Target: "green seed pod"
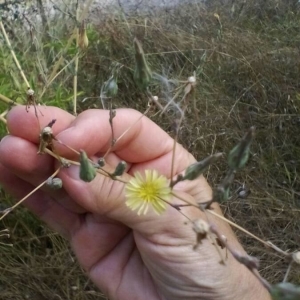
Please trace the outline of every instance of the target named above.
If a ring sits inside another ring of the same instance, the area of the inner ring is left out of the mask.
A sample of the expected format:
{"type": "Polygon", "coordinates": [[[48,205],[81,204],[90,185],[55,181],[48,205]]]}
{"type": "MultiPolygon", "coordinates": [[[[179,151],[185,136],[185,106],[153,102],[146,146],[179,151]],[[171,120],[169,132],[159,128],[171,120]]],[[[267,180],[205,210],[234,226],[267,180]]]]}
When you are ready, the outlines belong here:
{"type": "Polygon", "coordinates": [[[137,86],[141,91],[145,91],[148,87],[152,78],[152,73],[150,69],[146,60],[145,56],[141,43],[135,37],[134,41],[135,55],[135,64],[136,62],[134,73],[134,79],[135,83],[137,86]]]}
{"type": "Polygon", "coordinates": [[[96,176],[96,171],[92,164],[89,160],[86,154],[82,149],[80,152],[80,179],[81,179],[86,182],[91,182],[96,176]]]}
{"type": "Polygon", "coordinates": [[[58,189],[62,188],[63,184],[61,179],[59,178],[55,178],[49,177],[47,180],[46,185],[50,187],[50,188],[54,190],[58,190],[58,189]]]}
{"type": "Polygon", "coordinates": [[[207,157],[201,161],[195,163],[189,166],[186,170],[184,176],[182,180],[193,180],[197,178],[206,171],[209,166],[219,159],[222,155],[222,153],[217,153],[208,157],[207,157]]]}
{"type": "Polygon", "coordinates": [[[281,283],[273,285],[271,288],[270,294],[271,294],[273,300],[299,300],[300,298],[300,287],[287,282],[281,282],[281,283]]]}
{"type": "Polygon", "coordinates": [[[127,166],[127,163],[124,161],[120,161],[122,162],[119,162],[115,170],[112,175],[113,177],[118,176],[124,175],[122,174],[124,173],[127,166]]]}
{"type": "Polygon", "coordinates": [[[214,200],[220,203],[224,202],[228,200],[230,195],[230,187],[234,179],[234,177],[235,173],[231,171],[229,172],[228,172],[224,179],[222,181],[214,191],[213,198],[214,200]]]}
{"type": "Polygon", "coordinates": [[[243,168],[247,162],[249,157],[250,150],[250,146],[254,136],[254,127],[251,127],[249,131],[247,133],[242,139],[230,152],[228,156],[228,164],[231,169],[236,170],[243,168]]]}
{"type": "Polygon", "coordinates": [[[225,187],[221,186],[218,186],[213,192],[213,198],[215,202],[221,203],[225,202],[229,199],[230,193],[230,187],[223,188],[225,187]]]}

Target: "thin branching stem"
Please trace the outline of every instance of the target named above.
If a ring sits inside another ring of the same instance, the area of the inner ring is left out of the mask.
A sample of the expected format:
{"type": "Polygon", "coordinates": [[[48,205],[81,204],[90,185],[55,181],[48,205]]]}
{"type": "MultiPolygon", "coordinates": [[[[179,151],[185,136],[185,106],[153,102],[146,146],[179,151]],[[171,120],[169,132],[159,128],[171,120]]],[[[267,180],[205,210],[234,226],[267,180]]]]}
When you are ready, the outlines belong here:
{"type": "MultiPolygon", "coordinates": [[[[194,221],[191,219],[179,209],[171,203],[170,202],[165,200],[161,198],[160,199],[169,205],[174,208],[182,215],[192,224],[194,224],[194,221]]],[[[220,250],[218,246],[215,242],[214,239],[210,233],[209,236],[209,237],[211,241],[213,246],[215,247],[217,252],[220,257],[222,263],[225,264],[225,261],[220,250]]]]}
{"type": "Polygon", "coordinates": [[[1,115],[0,116],[0,121],[4,123],[6,125],[7,124],[7,120],[1,115]]]}
{"type": "MultiPolygon", "coordinates": [[[[0,217],[0,221],[7,215],[22,203],[38,190],[44,185],[47,183],[48,179],[48,178],[44,181],[29,193],[15,204],[11,207],[5,210],[3,215],[0,217]]],[[[60,169],[59,167],[50,177],[54,177],[59,173],[60,169]]]]}
{"type": "Polygon", "coordinates": [[[55,64],[51,73],[48,79],[48,82],[51,82],[54,77],[57,73],[60,66],[63,62],[63,59],[64,55],[71,45],[73,41],[76,37],[76,31],[78,28],[78,24],[80,24],[86,17],[88,13],[90,7],[93,1],[94,0],[89,0],[85,6],[82,12],[77,21],[78,23],[75,28],[72,35],[70,37],[67,42],[66,46],[61,52],[60,58],[58,60],[55,64]]]}
{"type": "MultiPolygon", "coordinates": [[[[287,257],[291,255],[269,242],[261,239],[252,233],[221,215],[220,215],[212,210],[208,209],[205,209],[205,212],[215,216],[216,217],[224,221],[234,227],[253,238],[260,242],[264,245],[269,248],[271,248],[277,252],[287,257]]],[[[180,195],[176,192],[177,191],[172,190],[172,195],[187,204],[186,206],[192,206],[196,208],[201,210],[201,208],[197,205],[191,202],[180,195]]],[[[169,204],[179,211],[178,206],[171,204],[169,204]]]]}
{"type": "Polygon", "coordinates": [[[9,98],[1,94],[0,95],[0,100],[5,103],[9,105],[21,105],[15,102],[9,98]]]}
{"type": "Polygon", "coordinates": [[[31,88],[29,83],[25,75],[17,58],[13,49],[12,48],[11,44],[5,29],[3,24],[1,20],[0,23],[0,27],[5,39],[10,51],[12,56],[19,71],[26,85],[27,89],[29,89],[31,88]]]}
{"type": "Polygon", "coordinates": [[[172,189],[174,185],[173,182],[174,170],[175,160],[175,156],[176,148],[178,137],[178,133],[176,133],[175,137],[174,137],[172,153],[171,170],[170,177],[171,179],[170,186],[172,189]]]}
{"type": "Polygon", "coordinates": [[[283,282],[287,282],[289,274],[290,274],[291,268],[293,263],[292,259],[289,264],[284,277],[283,282]]]}
{"type": "Polygon", "coordinates": [[[116,115],[116,111],[114,109],[113,111],[112,104],[112,99],[110,99],[109,102],[109,122],[111,129],[111,144],[110,148],[112,148],[115,144],[116,143],[113,124],[113,119],[116,115]]]}
{"type": "MultiPolygon", "coordinates": [[[[103,168],[96,169],[97,173],[98,173],[102,175],[111,178],[111,174],[113,174],[114,170],[116,169],[110,166],[110,165],[106,163],[105,165],[105,169],[103,168]]],[[[113,179],[114,180],[121,182],[125,184],[128,183],[131,178],[132,178],[129,174],[125,173],[121,176],[118,176],[113,179]]],[[[56,159],[61,162],[62,161],[62,157],[56,154],[52,151],[49,149],[47,148],[43,151],[56,159]]],[[[63,158],[63,160],[67,163],[78,166],[80,166],[80,163],[77,161],[70,160],[65,158],[63,158]]],[[[76,151],[78,154],[80,153],[76,151]]],[[[90,161],[93,163],[95,162],[90,161]]]]}
{"type": "Polygon", "coordinates": [[[79,9],[77,6],[76,13],[76,22],[77,22],[75,30],[76,42],[76,49],[77,51],[75,55],[75,68],[74,72],[75,72],[73,80],[73,113],[76,117],[77,115],[77,97],[78,81],[78,77],[79,59],[79,46],[78,48],[79,42],[79,30],[78,17],[79,9]]]}
{"type": "Polygon", "coordinates": [[[208,213],[226,222],[232,226],[238,229],[244,233],[255,239],[264,245],[269,248],[271,248],[276,251],[285,256],[289,256],[290,254],[282,250],[276,246],[268,242],[261,239],[252,233],[240,226],[224,217],[213,211],[208,209],[209,210],[204,210],[208,213]]]}
{"type": "Polygon", "coordinates": [[[59,75],[71,64],[75,61],[76,56],[72,58],[60,71],[55,74],[51,80],[47,81],[43,88],[43,89],[40,95],[40,98],[42,98],[48,88],[59,75]]]}
{"type": "Polygon", "coordinates": [[[108,157],[107,156],[111,151],[113,147],[114,146],[131,130],[142,118],[148,114],[151,108],[152,107],[148,107],[144,113],[129,127],[115,140],[113,145],[111,145],[109,149],[106,152],[103,157],[104,158],[108,157]]]}

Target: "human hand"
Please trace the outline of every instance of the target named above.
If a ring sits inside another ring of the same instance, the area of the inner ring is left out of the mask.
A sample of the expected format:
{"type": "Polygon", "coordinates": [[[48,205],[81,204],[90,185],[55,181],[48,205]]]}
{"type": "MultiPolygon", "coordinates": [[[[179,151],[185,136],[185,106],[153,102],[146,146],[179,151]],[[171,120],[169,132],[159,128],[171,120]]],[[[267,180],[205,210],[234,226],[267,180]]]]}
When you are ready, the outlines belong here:
{"type": "MultiPolygon", "coordinates": [[[[125,205],[124,184],[99,175],[90,184],[80,180],[78,167],[72,166],[60,171],[59,176],[63,182],[63,189],[56,191],[42,188],[25,201],[26,206],[51,227],[69,240],[80,263],[97,286],[111,299],[147,299],[151,300],[164,299],[269,299],[268,294],[244,266],[239,264],[229,255],[226,265],[220,265],[220,257],[212,243],[206,238],[196,250],[192,249],[197,239],[190,224],[186,224],[186,218],[170,206],[163,215],[158,216],[150,210],[146,215],[139,216],[125,205]]],[[[58,162],[48,155],[37,155],[37,146],[40,129],[36,118],[32,110],[27,114],[24,107],[14,107],[7,117],[10,134],[0,142],[0,184],[14,197],[21,198],[50,176],[58,166],[58,162]]],[[[161,129],[145,116],[116,145],[106,159],[107,163],[115,167],[121,159],[128,163],[127,172],[132,175],[139,170],[142,174],[145,169],[154,169],[169,178],[173,144],[173,140],[161,129]]],[[[44,116],[40,117],[41,127],[45,126],[53,119],[58,119],[53,127],[54,135],[65,144],[78,150],[83,148],[90,157],[101,157],[110,146],[111,132],[108,120],[108,111],[100,110],[85,111],[76,118],[62,110],[54,107],[41,108],[44,116]]],[[[211,190],[203,176],[195,180],[180,183],[174,187],[191,199],[201,202],[211,199],[211,190]]],[[[137,111],[126,109],[119,109],[114,120],[115,137],[118,137],[141,116],[137,111]]],[[[179,174],[196,160],[179,144],[176,148],[174,173],[179,174]]],[[[219,231],[227,237],[229,243],[237,250],[243,252],[229,226],[210,216],[209,221],[217,225],[219,231]]],[[[181,210],[192,220],[208,218],[200,211],[190,206],[181,210]]],[[[75,159],[74,154],[62,145],[55,143],[55,150],[63,157],[75,159]]],[[[219,212],[218,206],[214,205],[215,211],[219,212]]]]}

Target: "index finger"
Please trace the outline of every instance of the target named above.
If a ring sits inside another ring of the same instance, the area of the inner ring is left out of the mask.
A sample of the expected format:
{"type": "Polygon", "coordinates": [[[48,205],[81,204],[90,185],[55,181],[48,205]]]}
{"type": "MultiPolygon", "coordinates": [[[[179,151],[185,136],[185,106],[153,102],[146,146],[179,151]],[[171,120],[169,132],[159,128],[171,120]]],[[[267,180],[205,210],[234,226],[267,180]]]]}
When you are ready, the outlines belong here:
{"type": "MultiPolygon", "coordinates": [[[[43,115],[39,117],[40,124],[43,129],[51,120],[56,119],[53,129],[54,134],[62,143],[71,147],[78,151],[83,148],[89,155],[94,155],[100,152],[106,152],[109,148],[111,144],[112,133],[109,121],[109,111],[97,109],[84,111],[77,118],[62,109],[55,107],[39,107],[43,115]]],[[[116,109],[116,116],[113,120],[113,126],[115,138],[120,137],[129,127],[130,129],[115,145],[112,150],[122,159],[130,163],[144,162],[161,156],[171,151],[173,146],[172,140],[169,135],[148,118],[144,116],[136,125],[135,123],[141,116],[140,112],[130,109],[116,109]]],[[[33,110],[26,113],[24,106],[19,106],[12,109],[7,117],[9,131],[12,135],[20,137],[38,144],[40,129],[39,124],[33,110]]],[[[61,145],[55,145],[56,151],[61,155],[67,157],[73,157],[74,155],[68,148],[61,145]]]]}

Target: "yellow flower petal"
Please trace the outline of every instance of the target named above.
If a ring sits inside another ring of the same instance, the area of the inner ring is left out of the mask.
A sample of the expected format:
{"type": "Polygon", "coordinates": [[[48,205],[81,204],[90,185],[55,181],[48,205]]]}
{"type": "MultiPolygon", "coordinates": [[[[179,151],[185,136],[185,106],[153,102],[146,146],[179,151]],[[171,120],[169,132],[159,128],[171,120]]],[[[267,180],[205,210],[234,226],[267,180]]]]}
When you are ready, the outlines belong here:
{"type": "Polygon", "coordinates": [[[157,170],[146,170],[143,177],[139,172],[135,173],[135,177],[133,178],[127,183],[125,188],[126,204],[133,211],[137,210],[138,215],[144,214],[148,213],[149,207],[152,207],[155,213],[160,214],[164,212],[167,206],[166,201],[170,200],[171,196],[171,188],[169,187],[167,178],[163,176],[158,174],[157,170]]]}

